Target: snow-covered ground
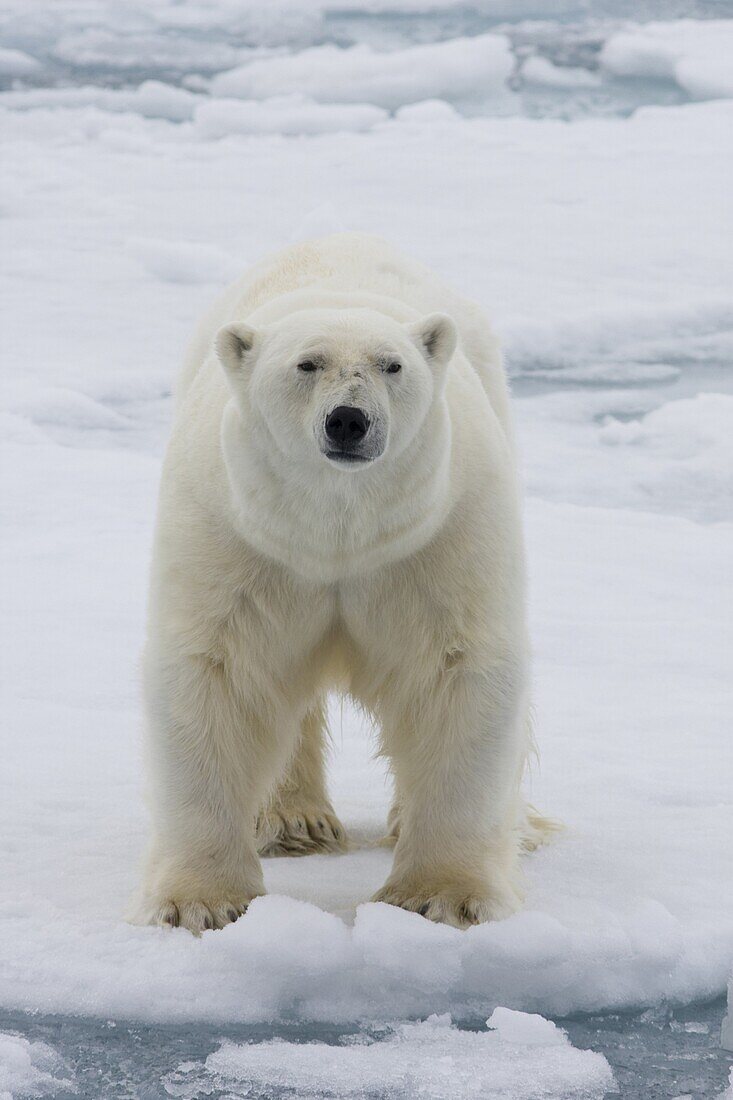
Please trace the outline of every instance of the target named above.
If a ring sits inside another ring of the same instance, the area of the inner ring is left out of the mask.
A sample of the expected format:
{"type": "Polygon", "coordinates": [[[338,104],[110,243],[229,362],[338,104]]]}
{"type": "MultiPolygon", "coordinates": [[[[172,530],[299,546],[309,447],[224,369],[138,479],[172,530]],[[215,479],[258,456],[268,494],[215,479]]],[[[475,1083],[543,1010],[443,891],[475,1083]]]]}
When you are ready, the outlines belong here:
{"type": "MultiPolygon", "coordinates": [[[[277,20],[266,6],[217,3],[5,2],[0,7],[1,248],[3,481],[3,796],[0,800],[0,1007],[163,1021],[308,1020],[393,1022],[388,1041],[340,1049],[332,1073],[367,1090],[403,1065],[424,1066],[429,1038],[434,1080],[449,1057],[474,1072],[475,1092],[424,1092],[427,1096],[490,1095],[515,1063],[556,1065],[555,1092],[499,1091],[500,1096],[603,1096],[606,1067],[555,1037],[551,1052],[513,1054],[502,1031],[465,1036],[443,1018],[408,1027],[394,1021],[449,1012],[455,1021],[488,1017],[497,1006],[552,1015],[722,994],[733,959],[733,756],[730,739],[731,584],[733,569],[733,263],[730,246],[733,94],[724,60],[733,20],[624,24],[614,17],[557,22],[558,4],[506,2],[493,22],[474,26],[458,6],[392,2],[404,15],[362,14],[357,4],[284,5],[277,20]],[[258,256],[293,239],[344,227],[381,233],[430,264],[487,308],[504,338],[524,459],[539,762],[528,781],[533,801],[568,827],[554,845],[526,859],[527,909],[510,920],[461,933],[367,900],[387,874],[390,854],[379,846],[390,789],[364,724],[345,703],[332,705],[334,802],[353,839],[348,855],[266,862],[269,893],[236,925],[196,940],[184,932],[131,927],[123,916],[137,879],[146,826],[141,790],[138,666],[157,479],[170,411],[170,389],[186,337],[218,287],[258,256]]],[[[56,1073],[51,1055],[10,1036],[0,1044],[0,1096],[13,1093],[12,1076],[56,1073]]],[[[242,1051],[223,1049],[213,1062],[185,1071],[237,1081],[242,1051]]],[[[263,1047],[252,1080],[271,1081],[282,1051],[263,1047]]],[[[295,1051],[286,1063],[307,1076],[309,1053],[295,1051]]]]}

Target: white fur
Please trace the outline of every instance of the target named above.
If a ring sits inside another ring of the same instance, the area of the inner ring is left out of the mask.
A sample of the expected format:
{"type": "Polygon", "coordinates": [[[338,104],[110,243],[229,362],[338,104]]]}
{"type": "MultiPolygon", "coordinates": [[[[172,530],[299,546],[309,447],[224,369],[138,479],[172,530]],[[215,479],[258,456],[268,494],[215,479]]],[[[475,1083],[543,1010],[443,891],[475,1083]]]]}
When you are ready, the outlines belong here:
{"type": "MultiPolygon", "coordinates": [[[[460,926],[509,914],[521,902],[517,852],[528,842],[519,785],[529,745],[523,548],[505,379],[495,340],[478,308],[450,292],[431,273],[376,238],[346,233],[293,247],[259,265],[224,294],[193,340],[180,385],[176,417],[161,484],[145,666],[154,829],[145,884],[145,917],[198,930],[233,920],[264,887],[257,849],[270,853],[327,850],[343,845],[344,832],[328,801],[323,768],[323,696],[331,689],[347,691],[376,718],[395,779],[396,798],[389,822],[395,846],[393,870],[378,898],[460,926]],[[345,467],[325,456],[324,418],[338,405],[356,405],[368,412],[374,461],[345,467]],[[297,364],[305,359],[318,365],[306,373],[297,364]]],[[[534,836],[545,826],[534,817],[534,836]]]]}

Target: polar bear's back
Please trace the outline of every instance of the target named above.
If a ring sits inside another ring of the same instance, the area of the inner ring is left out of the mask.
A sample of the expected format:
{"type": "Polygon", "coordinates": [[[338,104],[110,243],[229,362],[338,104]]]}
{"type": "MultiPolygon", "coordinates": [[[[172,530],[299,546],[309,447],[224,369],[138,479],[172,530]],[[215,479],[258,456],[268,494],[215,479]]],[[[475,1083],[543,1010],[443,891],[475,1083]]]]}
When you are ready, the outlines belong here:
{"type": "Polygon", "coordinates": [[[457,324],[461,349],[480,379],[499,421],[508,430],[508,395],[499,346],[485,316],[477,304],[456,294],[425,266],[400,253],[382,238],[362,233],[341,233],[295,244],[260,261],[222,294],[199,328],[189,348],[178,389],[179,395],[184,393],[209,352],[214,335],[221,326],[234,320],[242,320],[273,299],[307,288],[324,290],[359,292],[395,299],[422,314],[433,312],[447,312],[457,324]]]}

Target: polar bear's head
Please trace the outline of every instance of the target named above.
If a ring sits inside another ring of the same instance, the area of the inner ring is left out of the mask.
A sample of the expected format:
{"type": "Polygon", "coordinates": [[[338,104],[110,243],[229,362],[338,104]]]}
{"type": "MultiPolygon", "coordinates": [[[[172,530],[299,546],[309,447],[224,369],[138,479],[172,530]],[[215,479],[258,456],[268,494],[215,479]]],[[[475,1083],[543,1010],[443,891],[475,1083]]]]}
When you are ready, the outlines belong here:
{"type": "Polygon", "coordinates": [[[339,470],[358,471],[380,459],[401,454],[416,439],[430,409],[442,393],[447,367],[456,346],[456,329],[449,316],[435,314],[404,324],[371,309],[308,309],[292,313],[280,321],[257,328],[238,322],[218,331],[215,349],[229,380],[236,401],[244,413],[248,428],[288,460],[298,464],[325,463],[339,470]]]}

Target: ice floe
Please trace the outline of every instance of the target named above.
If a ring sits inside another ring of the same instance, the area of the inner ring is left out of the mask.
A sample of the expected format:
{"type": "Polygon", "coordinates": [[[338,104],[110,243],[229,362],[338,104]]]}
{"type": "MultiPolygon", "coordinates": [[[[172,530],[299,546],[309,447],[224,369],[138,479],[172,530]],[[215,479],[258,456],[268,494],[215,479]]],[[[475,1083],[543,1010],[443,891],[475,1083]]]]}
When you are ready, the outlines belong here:
{"type": "Polygon", "coordinates": [[[424,1022],[403,1024],[368,1038],[360,1037],[333,1045],[320,1042],[295,1043],[278,1040],[255,1044],[224,1043],[201,1064],[187,1062],[164,1080],[169,1096],[184,1097],[204,1095],[212,1089],[294,1089],[303,1100],[325,1095],[358,1099],[375,1093],[388,1099],[419,1095],[427,1100],[539,1100],[562,1096],[566,1100],[600,1100],[614,1083],[609,1065],[601,1055],[573,1048],[562,1031],[540,1017],[497,1008],[482,1031],[462,1031],[451,1025],[450,1016],[431,1016],[424,1022]]]}
{"type": "Polygon", "coordinates": [[[612,35],[604,45],[600,57],[600,65],[615,76],[669,80],[675,82],[694,99],[727,98],[733,96],[733,67],[730,62],[733,51],[733,19],[697,21],[689,18],[666,22],[652,22],[631,27],[612,35]]]}

